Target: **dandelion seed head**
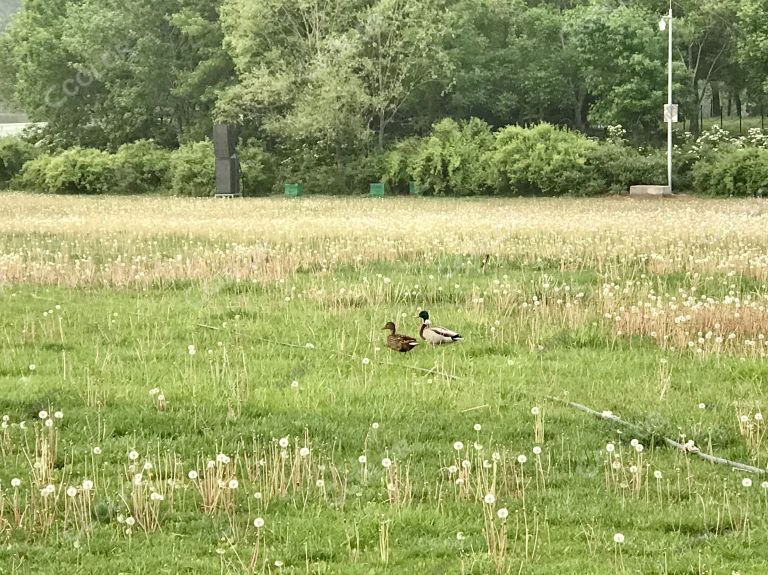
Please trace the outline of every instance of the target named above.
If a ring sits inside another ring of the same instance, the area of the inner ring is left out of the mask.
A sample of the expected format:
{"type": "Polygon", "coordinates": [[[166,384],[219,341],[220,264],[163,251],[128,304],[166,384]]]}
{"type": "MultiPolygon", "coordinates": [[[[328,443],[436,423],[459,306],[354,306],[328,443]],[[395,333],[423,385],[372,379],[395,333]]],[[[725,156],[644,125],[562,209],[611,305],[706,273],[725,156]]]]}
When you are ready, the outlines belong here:
{"type": "Polygon", "coordinates": [[[16,488],[20,487],[21,483],[21,480],[18,478],[12,478],[11,481],[11,486],[14,488],[16,488]]]}
{"type": "Polygon", "coordinates": [[[262,528],[265,524],[265,520],[261,517],[257,517],[253,522],[254,527],[258,529],[262,528]]]}
{"type": "Polygon", "coordinates": [[[66,491],[66,495],[71,498],[75,497],[77,494],[77,490],[75,487],[71,486],[69,487],[68,487],[66,491]]]}
{"type": "Polygon", "coordinates": [[[496,497],[493,493],[489,493],[485,495],[484,499],[484,503],[488,505],[494,505],[496,501],[496,497]]]}
{"type": "Polygon", "coordinates": [[[625,539],[624,535],[620,533],[616,533],[615,535],[614,533],[613,539],[616,544],[622,544],[624,543],[625,539]]]}
{"type": "Polygon", "coordinates": [[[502,521],[507,519],[509,515],[509,512],[507,508],[503,507],[497,511],[497,515],[502,521]]]}
{"type": "Polygon", "coordinates": [[[133,450],[131,450],[128,454],[128,456],[129,460],[134,461],[138,459],[139,455],[137,451],[133,450]]]}
{"type": "Polygon", "coordinates": [[[464,445],[463,442],[459,441],[457,441],[453,444],[453,448],[457,451],[460,451],[464,449],[464,445]]]}
{"type": "Polygon", "coordinates": [[[744,488],[748,488],[752,487],[752,479],[748,478],[743,478],[741,483],[744,488]]]}
{"type": "Polygon", "coordinates": [[[480,432],[482,428],[481,424],[479,423],[475,423],[473,427],[476,432],[480,432]]]}
{"type": "Polygon", "coordinates": [[[387,458],[383,458],[381,462],[381,463],[384,468],[389,468],[392,466],[392,462],[391,459],[387,458]]]}
{"type": "Polygon", "coordinates": [[[299,455],[302,457],[307,457],[310,453],[310,449],[306,447],[302,447],[299,451],[299,455]]]}
{"type": "Polygon", "coordinates": [[[228,484],[229,489],[236,490],[234,489],[238,489],[239,485],[239,483],[237,479],[231,479],[228,484]]]}
{"type": "Polygon", "coordinates": [[[540,446],[534,446],[532,452],[533,450],[534,455],[541,455],[542,451],[542,450],[540,446]]]}
{"type": "Polygon", "coordinates": [[[288,437],[284,437],[279,439],[278,443],[280,447],[284,449],[288,447],[289,443],[289,439],[288,437]]]}
{"type": "Polygon", "coordinates": [[[59,411],[54,412],[53,418],[61,420],[64,417],[63,412],[59,410],[59,411]]]}
{"type": "Polygon", "coordinates": [[[661,471],[660,470],[656,470],[654,473],[654,477],[658,480],[662,479],[663,475],[661,471]]]}
{"type": "Polygon", "coordinates": [[[84,479],[82,483],[82,487],[83,491],[89,491],[93,489],[94,485],[92,481],[87,479],[84,479]]]}
{"type": "Polygon", "coordinates": [[[131,516],[130,516],[125,519],[125,524],[130,527],[132,527],[134,524],[135,526],[135,518],[131,516]]]}
{"type": "Polygon", "coordinates": [[[41,420],[44,420],[48,418],[48,412],[44,410],[41,410],[38,415],[41,420]]]}
{"type": "Polygon", "coordinates": [[[521,465],[526,463],[527,462],[527,458],[524,454],[520,454],[517,458],[518,463],[522,464],[521,465]]]}
{"type": "Polygon", "coordinates": [[[536,416],[540,415],[541,411],[541,408],[537,406],[535,406],[531,408],[531,414],[535,416],[536,416]]]}

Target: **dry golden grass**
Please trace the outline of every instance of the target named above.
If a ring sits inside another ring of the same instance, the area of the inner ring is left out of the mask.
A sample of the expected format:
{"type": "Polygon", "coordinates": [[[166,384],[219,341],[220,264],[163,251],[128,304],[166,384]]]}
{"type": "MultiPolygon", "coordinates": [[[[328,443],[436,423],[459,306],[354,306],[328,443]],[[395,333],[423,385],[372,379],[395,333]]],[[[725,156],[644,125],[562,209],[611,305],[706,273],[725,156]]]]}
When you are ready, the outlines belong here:
{"type": "Polygon", "coordinates": [[[218,278],[262,281],[286,277],[299,268],[328,269],[339,263],[361,263],[373,261],[428,261],[445,254],[490,254],[529,265],[552,261],[562,270],[590,269],[619,276],[637,268],[653,273],[686,272],[733,273],[762,280],[768,278],[768,209],[759,200],[720,201],[679,198],[662,202],[636,201],[623,198],[593,199],[484,199],[480,200],[391,198],[381,201],[364,198],[273,198],[226,201],[207,199],[96,197],[57,197],[6,193],[0,200],[0,281],[69,285],[149,285],[173,280],[218,278]]]}

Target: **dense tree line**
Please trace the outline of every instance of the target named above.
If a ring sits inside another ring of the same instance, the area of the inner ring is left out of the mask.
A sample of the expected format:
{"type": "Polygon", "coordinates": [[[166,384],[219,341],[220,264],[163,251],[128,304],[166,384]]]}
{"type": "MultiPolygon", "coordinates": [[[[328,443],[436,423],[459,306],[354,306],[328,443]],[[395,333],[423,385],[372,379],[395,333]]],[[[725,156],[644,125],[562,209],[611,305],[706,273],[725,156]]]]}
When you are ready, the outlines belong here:
{"type": "MultiPolygon", "coordinates": [[[[237,123],[243,141],[264,151],[282,168],[300,172],[314,169],[355,170],[379,152],[411,136],[427,134],[439,120],[477,118],[494,127],[548,122],[587,132],[606,125],[622,124],[633,139],[652,143],[663,128],[660,111],[666,98],[666,36],[657,25],[668,4],[660,0],[340,0],[26,0],[0,39],[0,99],[17,103],[34,121],[49,121],[48,145],[57,149],[78,145],[115,151],[122,144],[148,139],[171,148],[209,136],[214,120],[237,123]]],[[[698,132],[700,109],[707,95],[715,107],[760,109],[768,100],[768,0],[675,0],[675,96],[691,131],[698,132]]]]}

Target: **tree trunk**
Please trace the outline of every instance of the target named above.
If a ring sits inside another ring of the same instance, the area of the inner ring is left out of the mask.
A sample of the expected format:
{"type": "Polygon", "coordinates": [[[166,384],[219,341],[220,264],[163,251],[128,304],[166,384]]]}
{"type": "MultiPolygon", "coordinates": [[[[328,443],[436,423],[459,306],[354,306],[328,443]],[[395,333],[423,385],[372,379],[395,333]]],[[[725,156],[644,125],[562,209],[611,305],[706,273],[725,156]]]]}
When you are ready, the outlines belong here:
{"type": "Polygon", "coordinates": [[[574,120],[576,129],[580,131],[585,131],[586,125],[584,117],[584,103],[585,95],[581,92],[577,97],[574,103],[574,120]]]}
{"type": "Polygon", "coordinates": [[[689,116],[689,132],[695,136],[699,135],[701,130],[700,117],[700,107],[698,103],[692,107],[689,116]]]}
{"type": "Polygon", "coordinates": [[[712,94],[712,101],[711,114],[713,117],[721,115],[722,108],[720,94],[720,86],[719,82],[712,82],[711,86],[712,94]]]}
{"type": "Polygon", "coordinates": [[[386,120],[385,115],[382,109],[379,114],[378,146],[378,150],[381,151],[384,149],[385,136],[386,120]]]}

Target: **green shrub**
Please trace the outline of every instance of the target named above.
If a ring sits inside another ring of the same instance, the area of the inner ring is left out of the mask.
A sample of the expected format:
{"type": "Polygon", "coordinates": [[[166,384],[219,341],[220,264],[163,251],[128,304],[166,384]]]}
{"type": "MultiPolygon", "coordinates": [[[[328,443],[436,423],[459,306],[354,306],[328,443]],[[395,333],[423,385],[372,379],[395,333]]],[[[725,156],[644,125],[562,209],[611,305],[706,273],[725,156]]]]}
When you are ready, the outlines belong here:
{"type": "Polygon", "coordinates": [[[581,134],[543,123],[530,128],[510,126],[498,132],[494,148],[489,157],[491,170],[498,193],[558,195],[571,194],[580,195],[593,188],[595,182],[590,182],[590,174],[586,165],[591,155],[595,153],[598,145],[581,134]]]}
{"type": "Polygon", "coordinates": [[[183,145],[171,154],[171,193],[176,196],[203,197],[212,196],[215,192],[215,168],[213,144],[209,139],[201,142],[196,142],[183,145]]]}
{"type": "Polygon", "coordinates": [[[242,194],[248,196],[260,196],[269,195],[275,188],[275,170],[273,157],[265,151],[261,143],[256,140],[250,140],[238,146],[238,153],[240,161],[242,176],[242,194]]]}
{"type": "Polygon", "coordinates": [[[645,153],[641,153],[627,144],[612,142],[600,142],[587,154],[587,161],[584,167],[588,176],[582,186],[580,195],[596,195],[608,193],[627,193],[631,185],[638,185],[660,183],[666,182],[667,177],[666,166],[666,157],[663,152],[654,150],[645,153]]]}
{"type": "Polygon", "coordinates": [[[493,147],[494,137],[489,126],[480,120],[474,118],[466,122],[458,123],[450,119],[445,119],[433,126],[432,134],[426,138],[406,140],[394,148],[387,156],[385,162],[385,179],[391,186],[400,191],[405,191],[409,180],[418,182],[426,194],[443,195],[473,195],[488,191],[489,184],[485,164],[485,156],[493,147]]]}
{"type": "Polygon", "coordinates": [[[92,149],[85,149],[75,147],[56,155],[43,155],[26,163],[19,176],[14,182],[20,189],[55,194],[104,194],[113,192],[116,185],[116,173],[114,157],[108,153],[92,149]]]}
{"type": "Polygon", "coordinates": [[[15,177],[20,173],[25,163],[37,157],[38,153],[37,149],[31,144],[19,138],[11,137],[0,138],[0,188],[4,187],[15,177]]]}
{"type": "Polygon", "coordinates": [[[20,172],[11,182],[11,187],[30,192],[47,192],[46,181],[46,173],[53,156],[49,154],[44,154],[26,162],[20,172]]]}
{"type": "Polygon", "coordinates": [[[768,190],[768,150],[759,148],[746,148],[727,151],[721,153],[715,157],[703,160],[694,165],[692,173],[694,192],[715,196],[751,196],[761,189],[768,190]]]}
{"type": "Polygon", "coordinates": [[[117,179],[114,186],[115,193],[131,194],[160,192],[167,189],[170,180],[171,158],[171,152],[161,147],[149,140],[141,140],[120,147],[114,156],[117,179]]]}

